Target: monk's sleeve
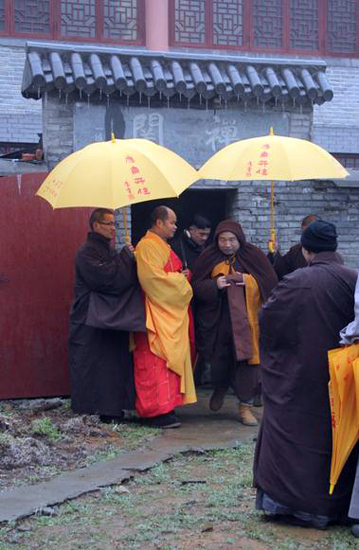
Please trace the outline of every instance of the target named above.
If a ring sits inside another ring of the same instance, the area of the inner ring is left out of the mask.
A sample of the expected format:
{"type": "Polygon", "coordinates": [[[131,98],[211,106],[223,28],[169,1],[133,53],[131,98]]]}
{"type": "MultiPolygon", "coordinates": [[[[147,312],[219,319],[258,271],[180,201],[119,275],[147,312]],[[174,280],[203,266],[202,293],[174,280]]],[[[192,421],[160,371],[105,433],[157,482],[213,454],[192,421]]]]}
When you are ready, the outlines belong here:
{"type": "Polygon", "coordinates": [[[93,290],[99,292],[109,293],[117,295],[124,291],[128,287],[137,283],[136,269],[136,265],[133,257],[124,249],[119,254],[115,254],[110,260],[104,261],[92,250],[86,250],[77,256],[76,261],[76,266],[81,276],[88,286],[93,290]]]}
{"type": "Polygon", "coordinates": [[[200,280],[202,281],[192,281],[193,290],[194,292],[194,296],[199,300],[203,302],[213,302],[217,301],[220,295],[220,292],[217,285],[217,277],[213,278],[211,278],[200,280]]]}
{"type": "Polygon", "coordinates": [[[141,286],[148,298],[154,303],[183,308],[189,304],[192,297],[192,290],[190,285],[185,276],[181,273],[174,272],[166,273],[163,269],[167,259],[166,254],[158,250],[158,246],[149,239],[146,239],[136,247],[136,257],[138,278],[141,286]]]}
{"type": "Polygon", "coordinates": [[[273,291],[269,299],[264,305],[259,315],[260,325],[260,338],[262,347],[266,350],[274,350],[280,347],[285,348],[296,344],[296,327],[298,311],[298,305],[303,288],[300,288],[296,282],[297,277],[293,274],[284,278],[276,287],[273,291]]]}
{"type": "Polygon", "coordinates": [[[283,279],[283,277],[292,271],[293,271],[292,261],[290,251],[283,256],[278,252],[276,253],[274,257],[273,266],[277,275],[279,280],[283,279]]]}

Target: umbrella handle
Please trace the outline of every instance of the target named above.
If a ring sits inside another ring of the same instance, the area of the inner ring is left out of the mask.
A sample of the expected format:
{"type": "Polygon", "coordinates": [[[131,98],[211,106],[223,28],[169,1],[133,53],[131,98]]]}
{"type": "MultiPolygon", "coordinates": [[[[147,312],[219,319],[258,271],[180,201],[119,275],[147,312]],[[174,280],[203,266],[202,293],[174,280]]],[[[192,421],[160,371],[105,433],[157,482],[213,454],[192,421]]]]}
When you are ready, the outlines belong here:
{"type": "Polygon", "coordinates": [[[271,254],[272,254],[275,252],[274,248],[274,244],[276,240],[276,233],[274,228],[271,228],[270,233],[270,239],[268,243],[268,249],[271,254]]]}
{"type": "Polygon", "coordinates": [[[271,222],[270,233],[270,239],[268,243],[268,248],[270,253],[274,253],[274,244],[276,240],[276,233],[274,225],[274,196],[273,181],[271,181],[271,188],[270,209],[270,218],[271,222]]]}
{"type": "Polygon", "coordinates": [[[121,208],[122,212],[124,229],[125,231],[125,240],[126,244],[128,244],[130,243],[130,239],[129,234],[127,222],[127,214],[126,207],[122,207],[124,208],[121,208]]]}

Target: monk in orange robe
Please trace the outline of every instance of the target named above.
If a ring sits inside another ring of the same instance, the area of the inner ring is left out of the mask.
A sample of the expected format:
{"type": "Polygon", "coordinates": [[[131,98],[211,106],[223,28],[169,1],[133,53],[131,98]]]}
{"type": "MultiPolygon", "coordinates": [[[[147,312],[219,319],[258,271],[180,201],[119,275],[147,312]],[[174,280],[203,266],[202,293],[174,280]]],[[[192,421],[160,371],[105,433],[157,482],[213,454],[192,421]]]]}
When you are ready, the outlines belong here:
{"type": "Polygon", "coordinates": [[[158,206],[152,214],[152,227],[140,241],[136,248],[136,256],[138,276],[144,295],[145,302],[147,334],[135,333],[134,365],[136,396],[136,408],[140,417],[146,419],[147,424],[155,427],[168,428],[178,427],[180,423],[174,411],[177,406],[196,402],[196,398],[191,361],[189,334],[189,305],[192,298],[192,289],[187,279],[188,273],[182,270],[182,262],[166,242],[172,238],[176,230],[176,214],[170,209],[164,206],[158,206]]]}

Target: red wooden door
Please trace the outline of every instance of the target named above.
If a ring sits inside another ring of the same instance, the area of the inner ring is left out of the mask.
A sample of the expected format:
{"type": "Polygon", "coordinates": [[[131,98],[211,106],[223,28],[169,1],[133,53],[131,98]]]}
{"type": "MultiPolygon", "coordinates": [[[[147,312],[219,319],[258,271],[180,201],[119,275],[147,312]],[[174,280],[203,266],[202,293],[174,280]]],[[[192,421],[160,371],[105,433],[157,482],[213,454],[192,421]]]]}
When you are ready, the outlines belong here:
{"type": "Polygon", "coordinates": [[[69,310],[73,294],[74,260],[76,250],[85,239],[87,231],[88,209],[69,209],[53,210],[49,204],[34,194],[47,174],[28,174],[0,179],[0,398],[14,398],[65,395],[69,393],[69,384],[67,346],[69,310]]]}

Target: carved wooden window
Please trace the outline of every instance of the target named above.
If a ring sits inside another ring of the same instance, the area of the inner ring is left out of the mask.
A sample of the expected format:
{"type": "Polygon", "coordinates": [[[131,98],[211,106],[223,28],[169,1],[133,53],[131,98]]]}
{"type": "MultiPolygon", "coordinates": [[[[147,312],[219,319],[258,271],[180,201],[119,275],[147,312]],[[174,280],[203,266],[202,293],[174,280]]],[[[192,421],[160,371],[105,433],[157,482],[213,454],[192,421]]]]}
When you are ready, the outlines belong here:
{"type": "Polygon", "coordinates": [[[123,40],[136,41],[138,36],[139,29],[138,18],[138,5],[137,1],[129,0],[104,0],[103,5],[103,33],[104,37],[116,40],[120,39],[123,40]]]}
{"type": "Polygon", "coordinates": [[[235,49],[247,51],[264,51],[296,53],[308,53],[316,55],[350,55],[359,57],[359,0],[170,0],[170,45],[177,46],[235,49]]]}
{"type": "Polygon", "coordinates": [[[0,0],[0,31],[3,31],[5,28],[5,0],[0,0]]]}
{"type": "Polygon", "coordinates": [[[96,9],[95,0],[83,0],[80,2],[77,0],[61,0],[61,37],[71,37],[94,38],[96,34],[96,9]]]}
{"type": "Polygon", "coordinates": [[[283,0],[253,0],[253,44],[258,47],[280,49],[283,45],[284,15],[283,4],[283,0]]]}
{"type": "Polygon", "coordinates": [[[291,0],[290,7],[290,48],[304,50],[318,51],[319,47],[319,0],[291,0]]]}
{"type": "Polygon", "coordinates": [[[243,43],[243,5],[241,1],[235,0],[229,0],[225,1],[219,0],[213,0],[212,11],[212,31],[213,45],[228,46],[241,46],[243,43]]]}
{"type": "Polygon", "coordinates": [[[36,36],[59,40],[66,40],[93,41],[138,44],[144,44],[145,12],[145,0],[0,0],[0,34],[9,36],[36,36]]]}
{"type": "Polygon", "coordinates": [[[327,48],[329,52],[339,52],[352,54],[356,52],[358,46],[357,41],[358,31],[356,23],[358,20],[358,4],[356,0],[328,0],[327,42],[327,48]]]}
{"type": "Polygon", "coordinates": [[[175,0],[174,4],[175,32],[175,42],[179,43],[196,44],[205,44],[206,40],[205,23],[205,0],[175,0]]]}
{"type": "Polygon", "coordinates": [[[49,0],[15,0],[14,5],[14,30],[19,33],[26,34],[47,35],[50,31],[50,4],[49,0]]]}

